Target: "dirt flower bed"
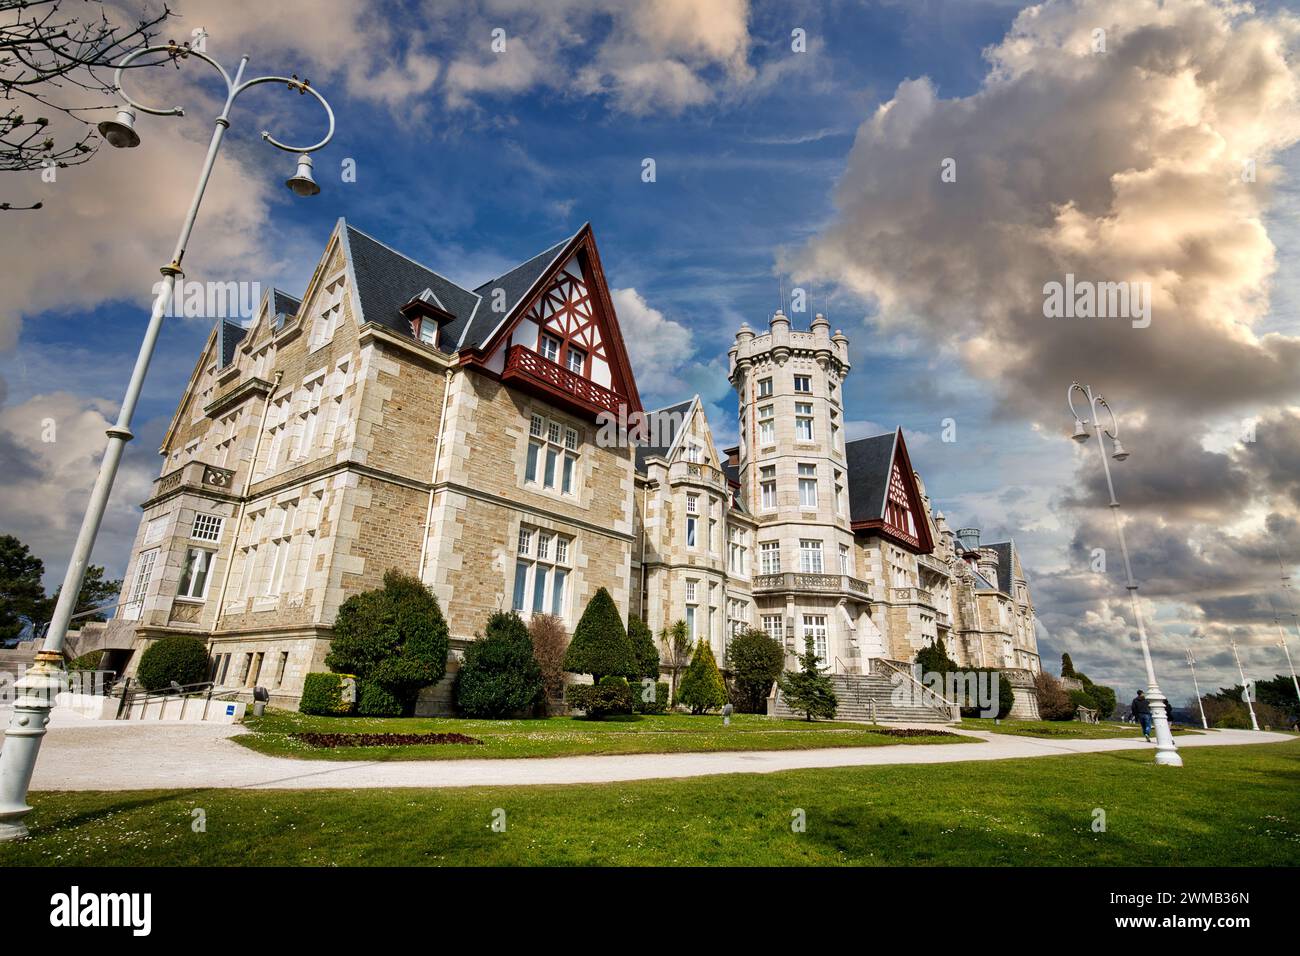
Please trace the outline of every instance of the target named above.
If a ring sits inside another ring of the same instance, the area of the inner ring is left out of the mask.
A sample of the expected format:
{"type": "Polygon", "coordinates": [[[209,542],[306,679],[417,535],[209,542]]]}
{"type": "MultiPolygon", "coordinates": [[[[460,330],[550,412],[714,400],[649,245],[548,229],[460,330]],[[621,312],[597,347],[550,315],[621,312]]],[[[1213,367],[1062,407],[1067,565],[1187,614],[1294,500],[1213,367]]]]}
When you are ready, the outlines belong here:
{"type": "Polygon", "coordinates": [[[441,744],[457,744],[480,745],[484,743],[482,740],[459,733],[330,733],[304,732],[291,734],[290,737],[314,747],[329,748],[375,746],[399,746],[441,744]]]}
{"type": "Polygon", "coordinates": [[[871,732],[887,736],[900,738],[919,737],[960,737],[961,735],[944,730],[923,728],[882,728],[871,728],[871,732]]]}

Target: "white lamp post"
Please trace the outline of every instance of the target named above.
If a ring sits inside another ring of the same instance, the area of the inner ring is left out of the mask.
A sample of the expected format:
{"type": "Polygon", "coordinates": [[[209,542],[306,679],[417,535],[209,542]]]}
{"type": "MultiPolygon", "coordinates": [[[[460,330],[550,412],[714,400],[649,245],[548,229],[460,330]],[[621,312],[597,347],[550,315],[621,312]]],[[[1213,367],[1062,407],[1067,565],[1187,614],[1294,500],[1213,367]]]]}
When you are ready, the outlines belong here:
{"type": "Polygon", "coordinates": [[[1119,513],[1119,504],[1116,498],[1106,448],[1106,438],[1111,442],[1111,457],[1122,462],[1129,456],[1119,439],[1117,422],[1112,409],[1101,395],[1094,395],[1090,387],[1074,382],[1067,391],[1067,403],[1075,419],[1075,424],[1072,438],[1081,444],[1090,438],[1087,428],[1089,420],[1080,415],[1074,406],[1073,397],[1077,390],[1088,399],[1092,425],[1096,433],[1110,500],[1109,505],[1113,515],[1126,575],[1126,585],[1130,598],[1132,611],[1139,638],[1146,671],[1149,698],[1156,735],[1156,764],[1181,767],[1182,762],[1173,739],[1168,718],[1168,702],[1158,687],[1137,594],[1138,586],[1134,578],[1119,513]],[[1098,406],[1105,408],[1111,420],[1111,429],[1104,429],[1099,421],[1098,406]]]}
{"type": "Polygon", "coordinates": [[[1203,729],[1209,729],[1203,706],[1203,702],[1199,690],[1199,685],[1195,673],[1195,659],[1192,651],[1187,649],[1186,654],[1194,685],[1194,689],[1203,726],[1203,729]]]}
{"type": "Polygon", "coordinates": [[[1252,695],[1251,690],[1247,686],[1246,680],[1237,649],[1237,644],[1234,639],[1230,644],[1236,664],[1238,668],[1242,684],[1243,698],[1247,704],[1251,722],[1252,729],[1256,731],[1260,730],[1253,706],[1252,695]]]}
{"type": "Polygon", "coordinates": [[[233,80],[219,63],[200,51],[172,43],[139,49],[121,59],[114,84],[127,105],[112,119],[99,124],[100,133],[115,148],[134,148],[141,142],[134,126],[137,111],[161,116],[185,114],[182,108],[156,109],[134,101],[122,88],[123,71],[133,60],[150,53],[166,53],[176,62],[193,57],[212,65],[226,82],[227,94],[224,107],[217,118],[205,160],[171,259],[161,269],[163,281],[115,424],[107,431],[107,446],[43,646],[27,674],[15,684],[16,698],[0,759],[0,841],[26,837],[27,793],[54,699],[64,685],[63,656],[64,641],[126,441],[133,437],[130,426],[161,326],[172,297],[196,216],[229,120],[232,105],[240,93],[260,83],[282,83],[301,94],[310,94],[325,108],[329,129],[321,141],[306,147],[286,145],[264,130],[260,136],[273,147],[300,155],[297,172],[285,184],[299,196],[320,191],[311,178],[309,154],[326,146],[334,134],[334,115],[327,101],[304,80],[271,75],[242,81],[248,56],[242,57],[233,80]]]}

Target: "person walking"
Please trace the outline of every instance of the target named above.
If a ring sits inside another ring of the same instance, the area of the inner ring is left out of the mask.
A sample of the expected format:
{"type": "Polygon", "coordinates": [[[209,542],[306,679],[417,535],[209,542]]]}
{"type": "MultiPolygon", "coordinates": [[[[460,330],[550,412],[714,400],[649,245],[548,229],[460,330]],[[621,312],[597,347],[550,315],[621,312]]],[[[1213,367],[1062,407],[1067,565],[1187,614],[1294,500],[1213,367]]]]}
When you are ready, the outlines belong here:
{"type": "Polygon", "coordinates": [[[1150,743],[1152,727],[1152,717],[1150,704],[1143,691],[1139,689],[1136,696],[1130,705],[1133,716],[1140,721],[1143,734],[1146,740],[1150,743]]]}

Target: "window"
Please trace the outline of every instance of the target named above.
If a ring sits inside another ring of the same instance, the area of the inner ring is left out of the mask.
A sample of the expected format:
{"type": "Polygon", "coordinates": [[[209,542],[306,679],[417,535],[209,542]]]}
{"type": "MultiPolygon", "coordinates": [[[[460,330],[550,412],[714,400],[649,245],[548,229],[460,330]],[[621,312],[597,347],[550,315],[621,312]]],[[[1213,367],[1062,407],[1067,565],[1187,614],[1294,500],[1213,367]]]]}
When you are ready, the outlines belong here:
{"type": "Polygon", "coordinates": [[[784,619],[782,615],[762,615],[762,629],[768,636],[779,643],[783,643],[784,639],[784,619]]]}
{"type": "Polygon", "coordinates": [[[421,342],[432,346],[436,346],[438,341],[438,326],[435,320],[422,318],[418,322],[418,337],[421,342]]]}
{"type": "Polygon", "coordinates": [[[566,589],[569,572],[570,538],[549,531],[521,526],[518,537],[517,555],[513,593],[513,609],[520,612],[544,613],[563,617],[566,609],[566,589]]]}
{"type": "Polygon", "coordinates": [[[541,355],[548,360],[554,362],[558,363],[560,355],[561,343],[559,339],[546,333],[542,333],[539,342],[540,347],[539,350],[541,355]]]}
{"type": "Polygon", "coordinates": [[[761,508],[766,509],[775,509],[777,504],[776,465],[760,466],[760,478],[761,508]]]}
{"type": "Polygon", "coordinates": [[[207,587],[213,552],[198,548],[190,548],[187,554],[177,594],[179,598],[201,601],[206,598],[207,587]]]}
{"type": "Polygon", "coordinates": [[[284,651],[279,654],[279,660],[275,682],[276,687],[282,686],[289,656],[289,652],[284,651]]]}
{"type": "Polygon", "coordinates": [[[822,550],[822,541],[814,539],[800,539],[800,571],[806,573],[822,573],[824,569],[822,550]]]}
{"type": "Polygon", "coordinates": [[[697,600],[697,592],[698,582],[692,580],[686,582],[685,589],[687,602],[693,602],[697,600]]]}
{"type": "Polygon", "coordinates": [[[846,517],[844,487],[844,473],[838,470],[833,470],[834,490],[834,499],[837,516],[846,517]]]}
{"type": "Polygon", "coordinates": [[[278,523],[276,532],[272,535],[267,552],[267,566],[269,571],[262,596],[275,597],[281,593],[293,538],[293,527],[298,503],[294,501],[277,508],[278,523]]]}
{"type": "Polygon", "coordinates": [[[774,444],[775,439],[774,405],[766,405],[759,408],[759,440],[762,445],[774,444]]]}
{"type": "Polygon", "coordinates": [[[200,513],[195,515],[191,536],[192,539],[205,541],[214,543],[219,541],[224,519],[219,516],[200,513]]]}
{"type": "Polygon", "coordinates": [[[702,463],[703,451],[701,446],[692,442],[687,444],[685,450],[685,460],[689,463],[697,464],[702,463]]]}
{"type": "Polygon", "coordinates": [[[247,686],[255,686],[260,676],[260,672],[262,667],[264,656],[264,652],[256,652],[253,656],[251,672],[247,680],[247,686]]]}
{"type": "Polygon", "coordinates": [[[686,620],[688,639],[693,643],[696,639],[696,607],[692,605],[687,605],[686,610],[686,620]]]}
{"type": "Polygon", "coordinates": [[[771,377],[767,377],[758,381],[758,397],[770,397],[773,393],[773,381],[771,377]]]}
{"type": "Polygon", "coordinates": [[[152,575],[152,571],[158,555],[158,548],[140,553],[129,601],[123,609],[123,619],[138,620],[141,614],[143,601],[147,593],[152,575]]]}
{"type": "Polygon", "coordinates": [[[313,327],[309,343],[309,351],[313,351],[330,342],[342,320],[342,306],[344,285],[343,276],[339,277],[325,286],[319,299],[320,305],[313,327]]]}
{"type": "Polygon", "coordinates": [[[698,495],[688,494],[686,498],[686,541],[687,547],[693,549],[697,547],[698,495]]]}
{"type": "Polygon", "coordinates": [[[570,346],[566,355],[566,365],[569,370],[577,374],[584,374],[586,363],[586,353],[581,349],[570,346]]]}
{"type": "Polygon", "coordinates": [[[534,414],[530,421],[530,436],[525,469],[525,481],[550,490],[557,490],[566,495],[574,494],[576,490],[578,464],[580,452],[580,437],[577,430],[534,414]]]}
{"type": "Polygon", "coordinates": [[[772,541],[760,543],[760,552],[761,570],[763,574],[773,574],[781,572],[780,542],[772,541]]]}
{"type": "Polygon", "coordinates": [[[844,545],[839,545],[840,571],[842,575],[853,576],[853,565],[851,552],[848,546],[844,545]]]}
{"type": "Polygon", "coordinates": [[[243,659],[240,676],[240,685],[247,685],[253,658],[253,653],[245,653],[243,659]]]}
{"type": "Polygon", "coordinates": [[[802,643],[806,643],[808,638],[812,637],[814,650],[818,657],[824,662],[828,660],[828,640],[827,619],[826,615],[802,615],[802,643]]]}
{"type": "Polygon", "coordinates": [[[212,463],[219,467],[230,467],[230,457],[238,437],[238,424],[241,413],[235,412],[220,419],[217,428],[217,441],[212,463]]]}
{"type": "Polygon", "coordinates": [[[728,619],[727,630],[727,646],[729,647],[730,639],[733,638],[747,627],[749,616],[749,604],[743,600],[729,598],[727,602],[727,615],[728,619]]]}
{"type": "Polygon", "coordinates": [[[796,439],[802,441],[814,441],[812,403],[795,403],[796,417],[796,439]]]}
{"type": "Polygon", "coordinates": [[[744,576],[748,574],[747,565],[747,534],[742,528],[732,527],[729,533],[729,542],[728,565],[730,573],[737,575],[744,576]]]}
{"type": "Polygon", "coordinates": [[[800,463],[798,467],[798,481],[801,507],[808,508],[816,508],[818,503],[816,469],[816,464],[800,463]]]}
{"type": "Polygon", "coordinates": [[[811,377],[806,375],[794,375],[794,391],[802,393],[811,393],[811,377]]]}

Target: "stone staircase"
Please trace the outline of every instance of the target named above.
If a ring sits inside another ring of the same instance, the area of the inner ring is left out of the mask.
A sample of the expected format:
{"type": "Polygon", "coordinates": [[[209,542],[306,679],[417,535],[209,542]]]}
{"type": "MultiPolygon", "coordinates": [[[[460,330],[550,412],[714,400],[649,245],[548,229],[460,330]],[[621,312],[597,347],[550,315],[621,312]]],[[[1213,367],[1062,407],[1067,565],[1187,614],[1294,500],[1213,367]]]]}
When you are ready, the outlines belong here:
{"type": "MultiPolygon", "coordinates": [[[[893,699],[896,686],[892,676],[877,672],[864,675],[830,674],[838,701],[837,720],[872,722],[929,723],[943,724],[954,722],[954,717],[937,703],[922,702],[909,694],[907,703],[895,703],[893,699]]],[[[778,688],[774,688],[773,694],[768,701],[768,715],[785,718],[798,718],[804,716],[789,707],[778,688]]]]}
{"type": "Polygon", "coordinates": [[[15,680],[22,677],[34,662],[35,655],[40,648],[39,642],[29,640],[23,642],[12,648],[0,648],[0,674],[7,673],[15,680]]]}

